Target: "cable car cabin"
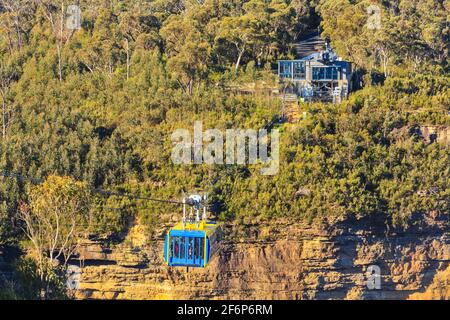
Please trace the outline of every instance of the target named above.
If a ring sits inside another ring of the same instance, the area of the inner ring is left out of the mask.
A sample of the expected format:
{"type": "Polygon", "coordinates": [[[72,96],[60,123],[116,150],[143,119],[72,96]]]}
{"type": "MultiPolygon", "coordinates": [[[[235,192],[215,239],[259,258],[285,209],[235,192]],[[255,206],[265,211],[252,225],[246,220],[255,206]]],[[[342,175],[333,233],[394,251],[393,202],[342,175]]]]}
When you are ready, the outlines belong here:
{"type": "Polygon", "coordinates": [[[165,239],[164,252],[164,258],[168,266],[177,267],[196,267],[203,268],[207,266],[215,252],[217,251],[217,226],[214,222],[200,221],[199,223],[189,222],[185,224],[181,223],[177,225],[168,232],[165,239]]]}

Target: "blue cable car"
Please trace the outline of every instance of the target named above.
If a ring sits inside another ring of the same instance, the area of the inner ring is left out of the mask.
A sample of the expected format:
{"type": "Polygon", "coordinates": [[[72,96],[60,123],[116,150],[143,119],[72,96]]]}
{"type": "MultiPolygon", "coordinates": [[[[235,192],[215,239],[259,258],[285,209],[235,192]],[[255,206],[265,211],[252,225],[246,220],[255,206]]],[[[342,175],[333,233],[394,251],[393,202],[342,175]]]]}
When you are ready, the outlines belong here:
{"type": "Polygon", "coordinates": [[[182,222],[170,230],[167,234],[165,239],[164,254],[165,262],[172,267],[198,267],[203,268],[207,266],[217,249],[216,224],[211,222],[202,221],[198,226],[196,223],[189,223],[184,226],[182,222]]]}
{"type": "Polygon", "coordinates": [[[183,199],[184,208],[183,209],[183,221],[173,228],[166,234],[164,248],[164,259],[168,266],[175,267],[192,267],[205,268],[208,264],[218,248],[218,229],[216,223],[212,222],[206,220],[206,208],[202,202],[206,200],[206,196],[203,197],[194,195],[187,200],[183,199]],[[186,203],[193,205],[189,219],[186,219],[186,203]],[[200,211],[203,207],[203,216],[200,221],[200,211]],[[196,212],[196,219],[192,218],[194,208],[196,212]]]}

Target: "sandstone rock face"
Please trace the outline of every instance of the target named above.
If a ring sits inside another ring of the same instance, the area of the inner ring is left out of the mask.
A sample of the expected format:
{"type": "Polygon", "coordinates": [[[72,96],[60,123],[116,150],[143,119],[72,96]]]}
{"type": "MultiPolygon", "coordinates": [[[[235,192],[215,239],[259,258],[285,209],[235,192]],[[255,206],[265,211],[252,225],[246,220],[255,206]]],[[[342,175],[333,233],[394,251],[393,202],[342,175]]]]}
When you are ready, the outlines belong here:
{"type": "Polygon", "coordinates": [[[81,281],[75,295],[78,299],[408,299],[449,299],[449,272],[450,248],[449,244],[448,221],[428,221],[402,232],[386,231],[383,225],[369,222],[348,222],[337,224],[332,227],[282,222],[253,225],[242,227],[224,226],[219,252],[206,269],[169,268],[163,261],[163,236],[162,231],[149,240],[135,234],[139,226],[135,226],[123,242],[109,247],[97,242],[86,242],[80,251],[83,264],[81,281]],[[381,270],[381,288],[377,290],[368,290],[366,270],[369,265],[378,265],[381,270]]]}

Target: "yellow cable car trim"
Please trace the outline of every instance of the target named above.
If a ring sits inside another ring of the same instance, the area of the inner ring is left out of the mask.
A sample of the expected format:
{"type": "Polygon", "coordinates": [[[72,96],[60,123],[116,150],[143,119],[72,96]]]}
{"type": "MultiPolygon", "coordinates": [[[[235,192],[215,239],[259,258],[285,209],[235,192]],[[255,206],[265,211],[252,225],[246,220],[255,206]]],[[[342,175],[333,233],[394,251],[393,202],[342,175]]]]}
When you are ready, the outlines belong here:
{"type": "Polygon", "coordinates": [[[207,250],[207,237],[205,232],[204,241],[204,267],[206,267],[206,260],[207,256],[206,258],[207,250]]]}
{"type": "Polygon", "coordinates": [[[168,235],[167,250],[167,260],[166,262],[169,267],[170,264],[170,252],[169,252],[171,248],[170,241],[170,231],[168,235]]]}

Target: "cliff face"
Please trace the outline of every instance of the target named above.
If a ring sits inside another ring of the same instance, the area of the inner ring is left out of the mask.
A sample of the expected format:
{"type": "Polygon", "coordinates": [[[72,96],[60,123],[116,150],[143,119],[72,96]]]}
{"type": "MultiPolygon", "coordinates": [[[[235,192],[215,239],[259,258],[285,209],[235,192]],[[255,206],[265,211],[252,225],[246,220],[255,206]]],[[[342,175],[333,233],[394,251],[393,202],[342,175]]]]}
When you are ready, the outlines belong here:
{"type": "Polygon", "coordinates": [[[107,249],[101,243],[87,242],[81,248],[80,257],[84,259],[84,266],[81,270],[79,289],[75,292],[76,298],[129,299],[394,299],[421,298],[450,299],[449,266],[450,254],[448,221],[435,217],[422,217],[423,221],[403,232],[387,231],[382,223],[346,222],[330,226],[314,227],[310,225],[284,222],[249,225],[242,227],[225,226],[223,231],[224,237],[220,244],[220,250],[206,269],[170,268],[164,264],[162,256],[163,249],[162,230],[152,239],[146,239],[144,230],[137,226],[133,227],[123,242],[107,249]],[[381,290],[369,290],[367,286],[366,270],[369,265],[378,265],[381,270],[381,290]]]}

